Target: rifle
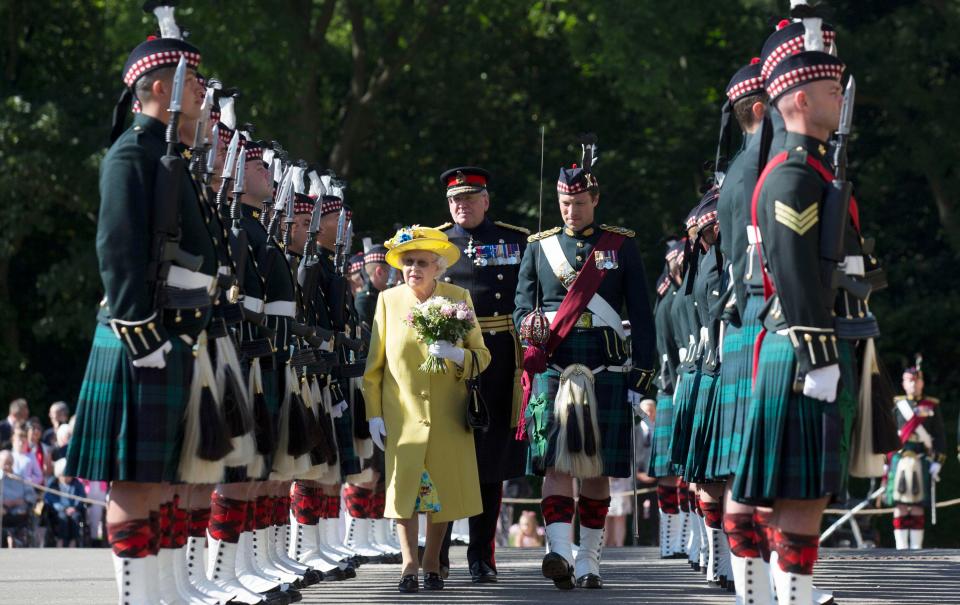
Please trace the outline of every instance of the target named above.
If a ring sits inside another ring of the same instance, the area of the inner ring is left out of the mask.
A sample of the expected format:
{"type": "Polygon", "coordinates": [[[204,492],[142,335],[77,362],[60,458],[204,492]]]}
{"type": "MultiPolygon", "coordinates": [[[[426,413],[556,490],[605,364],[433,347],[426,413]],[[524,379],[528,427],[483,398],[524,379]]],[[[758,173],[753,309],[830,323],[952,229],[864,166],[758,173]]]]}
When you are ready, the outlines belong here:
{"type": "Polygon", "coordinates": [[[244,193],[245,185],[245,167],[247,152],[244,148],[240,153],[236,165],[232,204],[230,208],[231,229],[230,246],[235,265],[235,274],[237,282],[242,285],[249,251],[248,233],[241,227],[242,214],[240,208],[241,199],[244,193]]]}
{"type": "Polygon", "coordinates": [[[823,203],[822,222],[820,233],[821,280],[825,286],[832,287],[836,281],[837,265],[844,261],[844,234],[848,217],[852,185],[846,178],[847,158],[847,147],[852,125],[853,108],[855,100],[856,87],[854,78],[851,76],[846,87],[836,139],[834,180],[830,184],[823,203]]]}
{"type": "Polygon", "coordinates": [[[236,158],[239,146],[239,139],[240,135],[239,130],[235,130],[228,147],[221,177],[221,184],[216,199],[216,205],[218,209],[222,211],[226,201],[227,191],[229,184],[233,179],[233,171],[235,166],[236,158]]]}
{"type": "Polygon", "coordinates": [[[209,128],[209,123],[214,96],[214,90],[207,87],[201,109],[200,119],[198,120],[191,153],[190,169],[192,173],[198,181],[202,181],[203,170],[206,157],[210,149],[211,143],[209,128]]]}
{"type": "Polygon", "coordinates": [[[177,149],[179,142],[179,122],[182,106],[182,97],[187,67],[186,58],[182,54],[174,75],[172,94],[169,108],[170,118],[166,131],[167,150],[165,155],[161,157],[154,189],[153,222],[154,231],[151,243],[151,260],[148,272],[151,281],[157,284],[154,294],[158,307],[164,306],[162,285],[172,263],[191,271],[199,271],[203,262],[202,257],[188,253],[179,247],[180,236],[179,217],[183,178],[188,167],[177,149]]]}

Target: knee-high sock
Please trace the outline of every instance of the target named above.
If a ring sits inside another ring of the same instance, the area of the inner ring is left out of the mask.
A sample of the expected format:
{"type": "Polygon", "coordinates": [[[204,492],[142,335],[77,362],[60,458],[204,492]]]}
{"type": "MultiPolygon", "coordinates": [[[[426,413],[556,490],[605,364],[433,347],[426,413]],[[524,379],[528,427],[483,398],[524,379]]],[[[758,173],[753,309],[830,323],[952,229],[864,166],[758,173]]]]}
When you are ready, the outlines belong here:
{"type": "Polygon", "coordinates": [[[247,501],[227,498],[215,492],[211,498],[211,509],[209,527],[210,536],[215,539],[230,543],[237,543],[246,523],[247,501]]]}

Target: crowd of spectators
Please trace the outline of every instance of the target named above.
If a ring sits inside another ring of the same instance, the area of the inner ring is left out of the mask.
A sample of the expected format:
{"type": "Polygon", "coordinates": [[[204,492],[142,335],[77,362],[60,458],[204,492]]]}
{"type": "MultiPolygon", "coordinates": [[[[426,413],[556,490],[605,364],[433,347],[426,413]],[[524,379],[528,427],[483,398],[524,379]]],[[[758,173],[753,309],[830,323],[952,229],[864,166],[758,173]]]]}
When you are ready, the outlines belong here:
{"type": "Polygon", "coordinates": [[[108,489],[102,482],[91,482],[65,475],[67,448],[72,435],[72,421],[69,404],[60,400],[49,407],[47,427],[38,417],[31,417],[27,400],[20,398],[10,402],[7,417],[0,422],[0,469],[2,473],[2,502],[0,508],[2,515],[2,548],[31,547],[101,546],[105,544],[104,509],[103,504],[92,504],[75,498],[88,498],[102,502],[108,489]]]}

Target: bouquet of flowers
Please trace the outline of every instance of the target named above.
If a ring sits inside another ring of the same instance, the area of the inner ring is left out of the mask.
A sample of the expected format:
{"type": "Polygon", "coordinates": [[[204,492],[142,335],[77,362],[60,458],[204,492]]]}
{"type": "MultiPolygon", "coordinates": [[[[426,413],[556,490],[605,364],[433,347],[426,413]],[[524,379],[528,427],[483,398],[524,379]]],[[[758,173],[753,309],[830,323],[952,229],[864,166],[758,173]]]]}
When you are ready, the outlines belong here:
{"type": "MultiPolygon", "coordinates": [[[[417,332],[418,340],[429,345],[439,341],[456,343],[468,334],[475,322],[475,315],[465,301],[455,302],[440,296],[434,296],[412,308],[404,322],[417,332]]],[[[427,360],[418,368],[422,371],[430,373],[446,373],[447,369],[444,359],[428,354],[427,360]]]]}

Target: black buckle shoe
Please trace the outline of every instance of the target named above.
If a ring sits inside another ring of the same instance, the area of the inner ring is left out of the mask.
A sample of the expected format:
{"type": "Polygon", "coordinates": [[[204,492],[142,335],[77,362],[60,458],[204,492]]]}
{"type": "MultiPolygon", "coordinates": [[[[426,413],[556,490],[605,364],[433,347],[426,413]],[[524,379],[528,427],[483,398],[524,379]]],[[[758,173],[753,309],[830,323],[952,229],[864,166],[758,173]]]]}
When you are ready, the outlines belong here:
{"type": "Polygon", "coordinates": [[[602,580],[600,576],[592,573],[588,573],[576,579],[576,586],[580,588],[591,589],[601,589],[603,586],[602,580]]]}
{"type": "Polygon", "coordinates": [[[418,576],[415,574],[403,575],[400,582],[399,581],[398,590],[402,593],[417,593],[419,589],[418,576]]]}
{"type": "Polygon", "coordinates": [[[473,584],[474,583],[497,583],[497,572],[485,561],[475,561],[470,566],[470,571],[473,584]]]}
{"type": "Polygon", "coordinates": [[[573,567],[562,555],[554,552],[550,552],[545,555],[542,561],[542,574],[547,578],[552,580],[557,588],[563,590],[570,590],[574,588],[573,567]]]}
{"type": "Polygon", "coordinates": [[[444,580],[439,573],[433,572],[424,572],[423,586],[424,590],[442,590],[444,587],[444,580]]]}

